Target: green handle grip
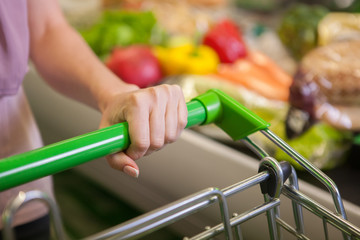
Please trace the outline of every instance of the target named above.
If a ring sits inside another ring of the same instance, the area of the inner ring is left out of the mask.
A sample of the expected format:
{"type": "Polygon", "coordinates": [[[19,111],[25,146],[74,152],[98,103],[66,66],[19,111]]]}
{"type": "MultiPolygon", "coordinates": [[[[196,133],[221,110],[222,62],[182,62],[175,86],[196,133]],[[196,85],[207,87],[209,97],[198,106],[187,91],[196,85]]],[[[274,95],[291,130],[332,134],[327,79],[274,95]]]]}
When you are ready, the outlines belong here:
{"type": "MultiPolygon", "coordinates": [[[[128,124],[124,122],[105,128],[56,143],[37,149],[0,160],[0,191],[46,176],[51,175],[101,157],[124,150],[129,146],[130,142],[128,131],[128,124]]],[[[239,139],[244,137],[251,133],[268,127],[269,124],[245,108],[237,102],[218,90],[211,90],[206,93],[198,97],[187,103],[188,115],[188,121],[187,128],[193,126],[203,124],[215,123],[226,132],[234,139],[239,139]]]]}

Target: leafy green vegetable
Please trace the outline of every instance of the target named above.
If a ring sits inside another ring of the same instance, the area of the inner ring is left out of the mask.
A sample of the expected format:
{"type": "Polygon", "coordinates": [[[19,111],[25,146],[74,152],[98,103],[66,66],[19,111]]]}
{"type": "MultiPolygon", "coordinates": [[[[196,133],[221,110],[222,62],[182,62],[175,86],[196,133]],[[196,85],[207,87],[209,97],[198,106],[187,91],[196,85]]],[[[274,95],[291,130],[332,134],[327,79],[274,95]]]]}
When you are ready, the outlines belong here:
{"type": "Polygon", "coordinates": [[[112,10],[114,11],[104,11],[99,21],[89,29],[80,30],[80,32],[89,45],[98,56],[102,57],[110,53],[115,46],[127,46],[133,44],[148,44],[150,43],[153,31],[156,26],[156,19],[152,12],[138,12],[118,11],[112,10]]]}
{"type": "MultiPolygon", "coordinates": [[[[290,140],[284,138],[286,137],[281,136],[288,144],[304,157],[318,167],[322,169],[331,169],[341,164],[346,158],[346,153],[351,146],[352,134],[349,132],[337,130],[330,126],[324,123],[318,123],[313,126],[303,134],[297,138],[290,140]]],[[[299,169],[303,168],[290,157],[280,149],[277,149],[275,153],[275,158],[279,160],[285,160],[290,162],[295,167],[299,169]]]]}
{"type": "MultiPolygon", "coordinates": [[[[319,168],[325,170],[332,169],[340,165],[347,160],[348,154],[353,142],[353,135],[350,131],[338,130],[323,122],[318,122],[297,138],[289,139],[286,137],[284,117],[284,113],[286,115],[287,110],[276,109],[269,107],[261,109],[263,108],[249,108],[272,125],[268,128],[288,144],[297,152],[310,162],[319,168]]],[[[298,163],[262,134],[256,133],[249,137],[278,161],[289,161],[297,170],[304,170],[298,163]]]]}
{"type": "Polygon", "coordinates": [[[289,9],[284,15],[278,29],[278,34],[280,38],[283,43],[289,50],[295,59],[300,60],[305,54],[316,46],[317,46],[317,27],[318,23],[329,11],[328,9],[322,6],[318,5],[314,5],[296,4],[289,9]]]}

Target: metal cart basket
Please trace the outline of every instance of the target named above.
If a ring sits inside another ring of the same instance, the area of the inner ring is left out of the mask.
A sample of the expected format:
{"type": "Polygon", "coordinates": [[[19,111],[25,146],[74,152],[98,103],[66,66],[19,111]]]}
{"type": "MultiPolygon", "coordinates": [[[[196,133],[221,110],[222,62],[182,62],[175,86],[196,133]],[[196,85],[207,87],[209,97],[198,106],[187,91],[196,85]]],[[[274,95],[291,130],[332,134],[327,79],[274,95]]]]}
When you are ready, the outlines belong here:
{"type": "MultiPolygon", "coordinates": [[[[104,231],[88,237],[87,239],[139,239],[157,230],[214,205],[218,205],[221,219],[218,225],[206,227],[204,231],[183,239],[243,239],[241,225],[245,222],[262,214],[266,214],[269,235],[269,239],[282,239],[284,232],[294,236],[294,239],[310,239],[304,226],[303,209],[307,210],[322,220],[323,224],[324,239],[332,239],[327,228],[331,226],[339,231],[344,239],[360,239],[360,229],[348,221],[342,200],[338,189],[333,181],[320,170],[295,151],[285,142],[269,130],[269,124],[237,102],[219,90],[213,89],[187,103],[188,111],[188,127],[199,125],[214,123],[223,130],[235,141],[240,140],[258,155],[261,160],[258,171],[253,176],[222,189],[211,187],[198,192],[104,231]],[[247,136],[259,131],[291,157],[326,187],[331,194],[334,205],[334,210],[330,210],[299,191],[297,175],[293,167],[287,162],[278,162],[247,136]],[[232,196],[259,184],[264,198],[263,203],[241,213],[234,213],[230,215],[228,207],[228,199],[232,196]],[[291,199],[294,225],[289,223],[280,217],[280,206],[283,202],[282,198],[291,199]]],[[[109,127],[25,153],[9,157],[0,161],[0,191],[49,175],[59,172],[114,152],[122,151],[128,147],[130,141],[128,136],[127,123],[121,123],[109,127]]],[[[4,223],[3,235],[5,239],[14,239],[11,225],[15,212],[29,201],[42,201],[49,206],[56,237],[60,239],[66,239],[62,226],[59,212],[55,203],[43,193],[36,191],[20,192],[18,196],[10,201],[3,213],[2,219],[4,223]]]]}

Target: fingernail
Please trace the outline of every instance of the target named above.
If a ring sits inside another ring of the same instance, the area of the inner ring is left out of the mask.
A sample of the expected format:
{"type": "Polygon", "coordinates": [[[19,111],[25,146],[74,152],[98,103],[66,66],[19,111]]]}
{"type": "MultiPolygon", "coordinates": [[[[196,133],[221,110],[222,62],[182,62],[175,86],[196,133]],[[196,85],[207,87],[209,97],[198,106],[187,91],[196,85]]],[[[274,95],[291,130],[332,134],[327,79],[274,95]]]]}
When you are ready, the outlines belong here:
{"type": "Polygon", "coordinates": [[[132,177],[137,178],[138,178],[139,174],[139,170],[136,169],[128,165],[124,167],[123,172],[132,177]]]}

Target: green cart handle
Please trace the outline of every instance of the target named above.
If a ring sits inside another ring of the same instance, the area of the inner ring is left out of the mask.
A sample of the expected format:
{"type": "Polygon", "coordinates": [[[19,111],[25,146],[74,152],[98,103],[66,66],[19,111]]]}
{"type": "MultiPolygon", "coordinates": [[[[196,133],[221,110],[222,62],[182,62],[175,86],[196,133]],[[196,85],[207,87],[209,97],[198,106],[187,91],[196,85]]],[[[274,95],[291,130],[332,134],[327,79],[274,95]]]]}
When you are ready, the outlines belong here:
{"type": "MultiPolygon", "coordinates": [[[[129,146],[130,142],[128,131],[128,124],[125,122],[101,129],[56,143],[24,153],[16,155],[0,160],[0,191],[8,189],[39,178],[54,174],[104,156],[125,150],[129,146]]],[[[270,124],[266,122],[246,108],[238,102],[219,90],[212,89],[187,103],[188,115],[188,121],[187,128],[193,126],[214,123],[226,132],[229,136],[235,140],[241,139],[253,133],[267,128],[270,124]]]]}

